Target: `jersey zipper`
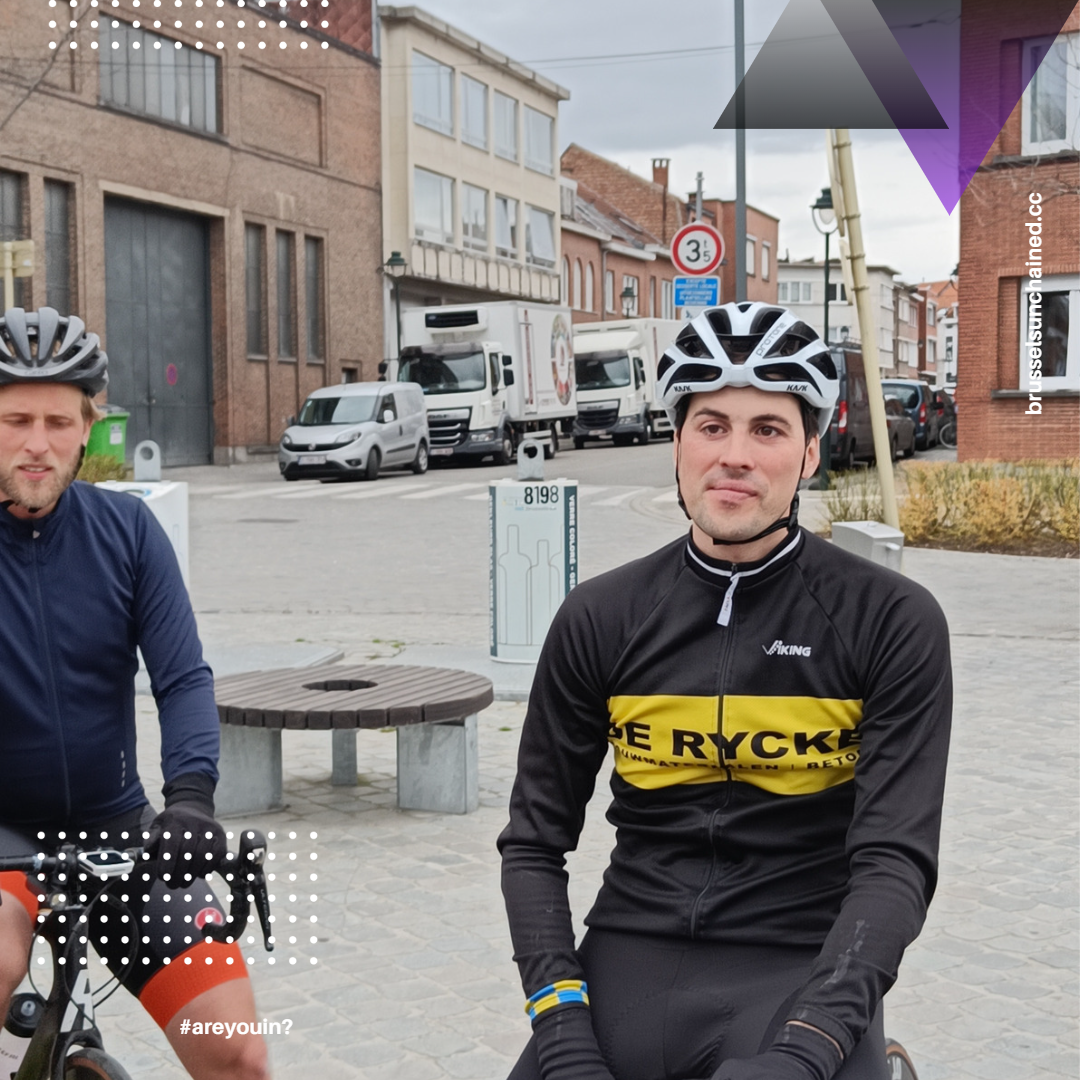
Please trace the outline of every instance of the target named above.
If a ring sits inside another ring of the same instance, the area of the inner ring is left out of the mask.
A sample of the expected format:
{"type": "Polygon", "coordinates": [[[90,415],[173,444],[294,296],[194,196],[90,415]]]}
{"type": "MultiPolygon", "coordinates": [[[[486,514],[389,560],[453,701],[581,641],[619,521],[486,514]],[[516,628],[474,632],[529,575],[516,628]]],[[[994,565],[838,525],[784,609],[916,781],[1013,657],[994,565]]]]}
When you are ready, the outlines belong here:
{"type": "Polygon", "coordinates": [[[48,706],[57,732],[59,747],[59,763],[64,795],[64,819],[69,819],[71,811],[71,796],[68,765],[62,720],[59,704],[59,697],[51,638],[41,583],[40,546],[40,531],[35,529],[32,533],[31,545],[35,595],[37,604],[43,656],[47,679],[48,706]]]}
{"type": "Polygon", "coordinates": [[[733,654],[733,641],[736,629],[730,622],[732,599],[735,582],[734,578],[725,593],[724,610],[728,617],[717,624],[723,627],[724,639],[721,646],[721,656],[717,677],[718,700],[717,711],[718,761],[725,773],[725,778],[721,781],[722,787],[719,805],[714,808],[710,815],[707,827],[711,858],[709,871],[704,884],[694,900],[690,915],[690,937],[696,939],[700,909],[704,899],[711,887],[717,870],[717,853],[714,839],[718,817],[728,807],[733,780],[732,773],[723,756],[723,744],[722,735],[723,727],[724,693],[730,661],[733,654]]]}

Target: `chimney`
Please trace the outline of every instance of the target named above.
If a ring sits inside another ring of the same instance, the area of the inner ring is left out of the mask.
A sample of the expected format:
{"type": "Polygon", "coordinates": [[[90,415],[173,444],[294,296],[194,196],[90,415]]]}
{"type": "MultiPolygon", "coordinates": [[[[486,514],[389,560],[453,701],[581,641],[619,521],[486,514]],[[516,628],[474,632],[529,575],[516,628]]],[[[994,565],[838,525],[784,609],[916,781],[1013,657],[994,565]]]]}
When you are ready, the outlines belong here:
{"type": "Polygon", "coordinates": [[[670,159],[666,158],[652,158],[653,182],[663,187],[666,192],[668,187],[668,176],[670,159]]]}

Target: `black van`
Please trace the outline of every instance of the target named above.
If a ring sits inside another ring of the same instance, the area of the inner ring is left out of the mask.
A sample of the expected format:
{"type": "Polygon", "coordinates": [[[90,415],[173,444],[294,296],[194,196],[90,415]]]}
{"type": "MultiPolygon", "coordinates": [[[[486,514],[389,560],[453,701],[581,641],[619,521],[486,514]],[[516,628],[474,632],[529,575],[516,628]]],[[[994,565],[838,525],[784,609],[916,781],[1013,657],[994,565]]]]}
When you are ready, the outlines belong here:
{"type": "Polygon", "coordinates": [[[830,349],[830,354],[836,366],[840,384],[839,395],[830,427],[830,465],[832,469],[853,468],[856,460],[874,459],[874,451],[867,384],[861,351],[854,347],[842,346],[830,349]]]}

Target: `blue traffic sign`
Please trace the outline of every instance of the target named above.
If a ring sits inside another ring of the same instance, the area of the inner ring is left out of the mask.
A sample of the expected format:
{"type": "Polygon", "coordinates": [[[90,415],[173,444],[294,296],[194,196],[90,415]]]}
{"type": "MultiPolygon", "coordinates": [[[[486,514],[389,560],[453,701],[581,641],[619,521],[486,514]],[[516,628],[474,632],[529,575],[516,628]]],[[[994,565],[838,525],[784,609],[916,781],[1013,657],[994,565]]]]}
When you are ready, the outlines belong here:
{"type": "Polygon", "coordinates": [[[678,308],[718,306],[720,302],[720,282],[718,277],[702,277],[678,276],[674,279],[674,306],[678,308]]]}

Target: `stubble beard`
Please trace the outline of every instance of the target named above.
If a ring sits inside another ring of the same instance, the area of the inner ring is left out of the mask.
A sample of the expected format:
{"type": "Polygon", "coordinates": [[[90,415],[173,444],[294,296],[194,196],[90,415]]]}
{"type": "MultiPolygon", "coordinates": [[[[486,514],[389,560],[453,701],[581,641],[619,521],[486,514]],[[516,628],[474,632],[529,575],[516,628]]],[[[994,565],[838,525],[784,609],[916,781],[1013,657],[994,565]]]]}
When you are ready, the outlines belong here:
{"type": "Polygon", "coordinates": [[[75,479],[81,465],[81,454],[77,454],[73,461],[55,464],[47,479],[34,483],[21,477],[17,468],[6,469],[0,466],[0,491],[16,504],[28,510],[40,509],[52,506],[75,479]]]}

